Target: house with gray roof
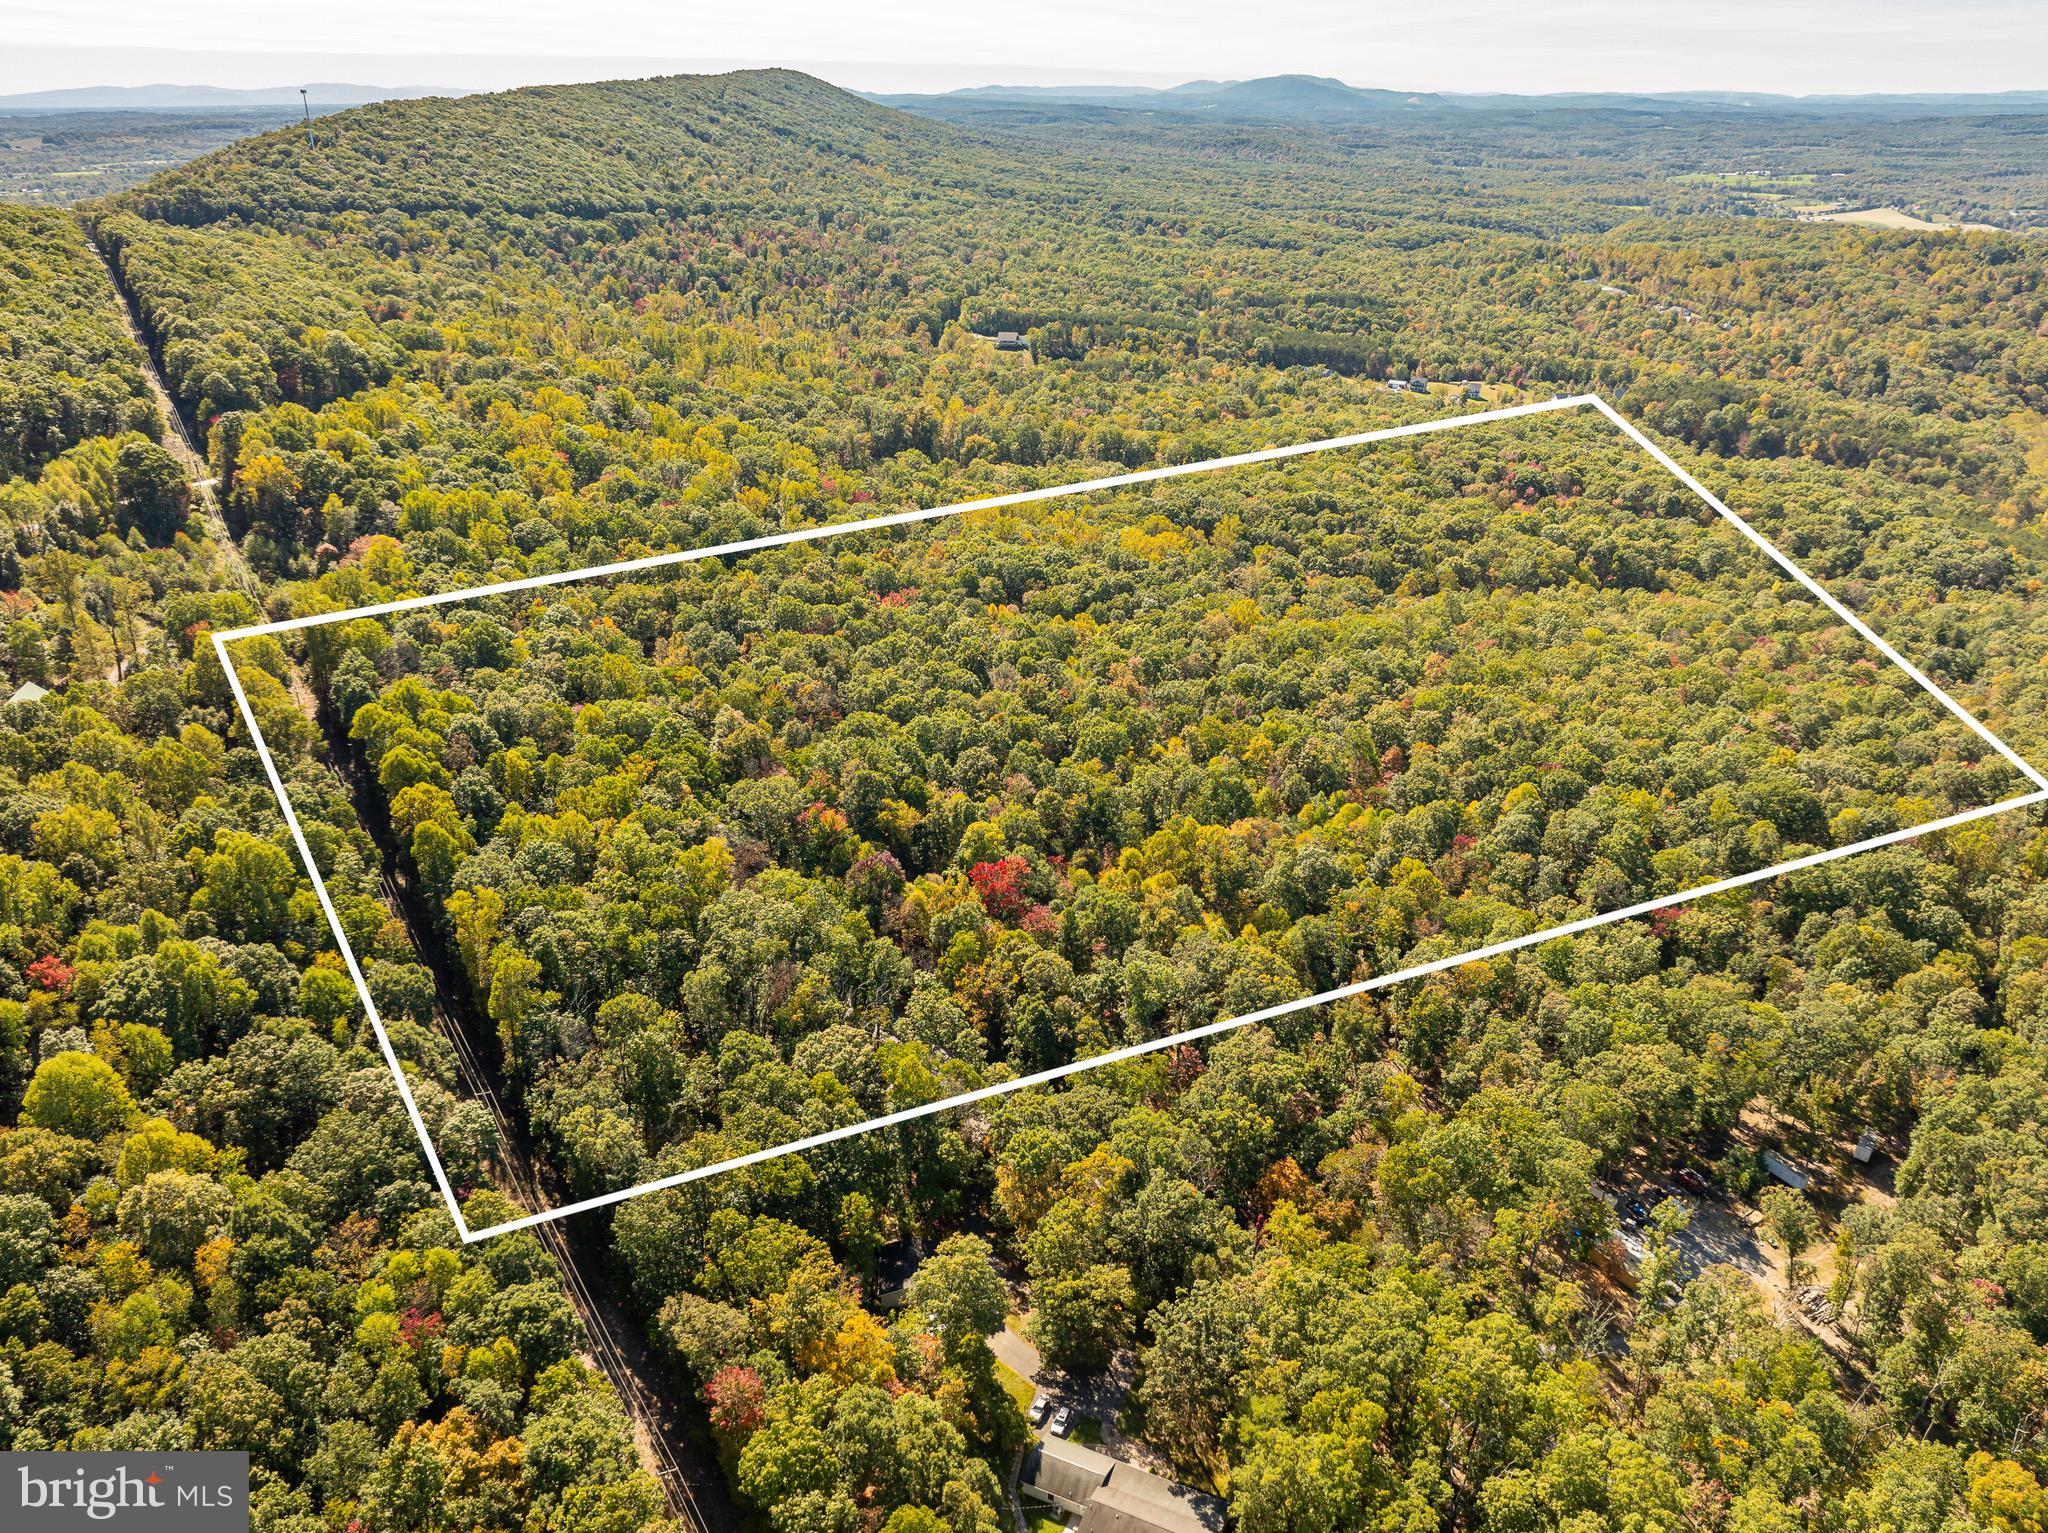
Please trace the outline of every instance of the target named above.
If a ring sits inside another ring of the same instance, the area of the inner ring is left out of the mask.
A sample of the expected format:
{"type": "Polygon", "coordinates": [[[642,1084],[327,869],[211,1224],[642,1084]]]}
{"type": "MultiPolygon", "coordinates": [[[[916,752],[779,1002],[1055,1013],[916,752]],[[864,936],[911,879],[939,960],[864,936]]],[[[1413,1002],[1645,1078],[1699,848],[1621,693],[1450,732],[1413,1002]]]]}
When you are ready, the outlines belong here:
{"type": "Polygon", "coordinates": [[[1076,1533],[1223,1533],[1225,1511],[1221,1500],[1079,1444],[1049,1436],[1029,1452],[1020,1479],[1020,1492],[1028,1502],[1054,1506],[1080,1521],[1074,1525],[1076,1533]]]}

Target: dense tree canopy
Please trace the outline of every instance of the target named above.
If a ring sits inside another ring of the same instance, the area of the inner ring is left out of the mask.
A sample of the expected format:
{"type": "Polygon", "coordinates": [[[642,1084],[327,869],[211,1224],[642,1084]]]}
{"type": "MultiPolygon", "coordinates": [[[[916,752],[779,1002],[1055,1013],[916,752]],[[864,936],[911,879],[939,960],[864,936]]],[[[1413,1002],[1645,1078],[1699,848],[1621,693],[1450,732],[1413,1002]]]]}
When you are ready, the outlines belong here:
{"type": "MultiPolygon", "coordinates": [[[[1564,917],[1988,802],[2005,769],[1603,427],[1551,415],[1505,431],[558,588],[246,645],[237,668],[473,1223],[500,1217],[491,1118],[459,1096],[436,1000],[466,1021],[564,1196],[627,1185],[1564,917]],[[425,955],[382,897],[376,831],[431,918],[425,955]],[[328,760],[359,774],[367,828],[328,760]]],[[[235,147],[88,212],[218,473],[225,516],[271,615],[304,614],[1429,416],[1466,405],[1600,389],[2024,750],[2043,747],[2048,267],[2019,236],[1908,236],[1701,215],[1714,196],[1628,207],[1627,177],[1545,174],[1515,130],[1469,161],[1355,134],[940,125],[769,73],[384,104],[235,147]]],[[[1134,1369],[1121,1433],[1220,1492],[1242,1529],[2027,1529],[2043,1520],[2048,843],[2023,815],[1905,843],[1360,999],[626,1202],[604,1218],[617,1281],[702,1412],[737,1492],[773,1529],[979,1533],[1009,1525],[1002,1480],[1027,1429],[985,1338],[1020,1326],[1055,1370],[1134,1369]],[[1685,1207],[1664,1200],[1620,1255],[1614,1189],[1681,1167],[1749,1197],[1765,1146],[1835,1171],[1841,1191],[1765,1205],[1786,1272],[1810,1272],[1826,1318],[1808,1324],[1736,1268],[1680,1265],[1685,1207]],[[878,1272],[914,1242],[924,1257],[894,1310],[879,1309],[878,1272]],[[1849,1156],[1865,1128],[1897,1161],[1888,1192],[1849,1156]]],[[[260,1443],[259,1527],[631,1528],[656,1519],[614,1398],[585,1371],[552,1264],[524,1235],[458,1248],[237,721],[206,637],[257,615],[195,508],[122,414],[62,437],[17,430],[0,495],[7,679],[55,686],[0,731],[0,1433],[9,1447],[260,1443]]],[[[91,274],[84,246],[21,236],[37,293],[91,274]]],[[[61,337],[115,312],[21,303],[61,337]]]]}
{"type": "MultiPolygon", "coordinates": [[[[775,1142],[986,1081],[1202,1025],[1592,911],[1608,910],[2013,794],[2020,779],[1866,645],[1596,419],[1549,419],[1436,439],[875,533],[315,630],[313,662],[488,1018],[508,1072],[580,1193],[631,1184],[666,1146],[719,1123],[710,1066],[752,1050],[834,1086],[782,1119],[748,1113],[749,1137],[775,1142]]],[[[404,557],[384,547],[322,579],[319,601],[335,605],[406,590],[404,557]]]]}
{"type": "MultiPolygon", "coordinates": [[[[10,682],[48,683],[54,695],[0,713],[0,1443],[12,1450],[232,1448],[251,1452],[253,1525],[271,1529],[632,1529],[660,1526],[660,1495],[635,1458],[618,1400],[577,1355],[579,1328],[547,1255],[528,1237],[465,1251],[427,1179],[424,1162],[250,749],[231,740],[230,703],[205,635],[254,615],[189,507],[184,471],[124,413],[82,418],[67,450],[0,483],[0,587],[10,682]]],[[[76,256],[75,269],[37,289],[68,321],[61,335],[119,338],[105,376],[141,385],[110,287],[68,221],[50,217],[33,253],[76,256]]],[[[418,1086],[464,1192],[479,1188],[492,1143],[488,1119],[425,1077],[418,1086]]],[[[311,829],[341,883],[365,880],[374,848],[330,787],[311,829]]],[[[432,1055],[425,1033],[406,1022],[407,1047],[432,1055]]],[[[34,378],[8,367],[0,391],[34,378]]],[[[487,1190],[472,1217],[496,1217],[487,1190]]]]}
{"type": "Polygon", "coordinates": [[[88,438],[138,430],[154,434],[160,429],[143,378],[136,349],[117,310],[107,302],[105,278],[78,225],[66,215],[0,203],[0,476],[22,475],[88,438]]]}

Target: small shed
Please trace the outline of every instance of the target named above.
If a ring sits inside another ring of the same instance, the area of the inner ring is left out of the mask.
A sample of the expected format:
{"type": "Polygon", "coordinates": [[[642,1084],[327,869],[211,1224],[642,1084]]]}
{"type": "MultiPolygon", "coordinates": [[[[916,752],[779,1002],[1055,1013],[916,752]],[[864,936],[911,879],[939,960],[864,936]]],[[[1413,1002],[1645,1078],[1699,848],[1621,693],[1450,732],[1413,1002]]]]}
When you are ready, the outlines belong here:
{"type": "Polygon", "coordinates": [[[1019,332],[1012,330],[1000,330],[995,339],[996,349],[1010,351],[1026,349],[1026,341],[1019,332]]]}
{"type": "Polygon", "coordinates": [[[33,682],[25,682],[6,699],[8,705],[37,702],[50,695],[47,689],[33,682]]]}

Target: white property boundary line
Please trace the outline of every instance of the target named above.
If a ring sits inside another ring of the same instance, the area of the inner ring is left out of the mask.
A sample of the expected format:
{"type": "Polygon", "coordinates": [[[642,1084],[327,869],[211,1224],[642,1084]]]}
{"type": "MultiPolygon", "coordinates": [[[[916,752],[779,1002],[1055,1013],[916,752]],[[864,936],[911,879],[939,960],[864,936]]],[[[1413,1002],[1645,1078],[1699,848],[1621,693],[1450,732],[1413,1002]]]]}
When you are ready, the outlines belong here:
{"type": "Polygon", "coordinates": [[[2048,801],[2048,780],[1601,397],[1585,394],[1399,426],[864,519],[242,627],[212,635],[214,648],[332,932],[458,1232],[465,1243],[479,1241],[973,1103],[1498,956],[2019,808],[2048,801]],[[466,1221],[228,652],[231,642],[598,577],[636,572],[858,532],[904,526],[981,510],[1005,507],[1558,411],[1586,407],[1597,410],[1833,613],[1910,677],[2035,786],[2032,791],[2003,801],[1541,930],[1038,1072],[475,1230],[466,1221]]]}

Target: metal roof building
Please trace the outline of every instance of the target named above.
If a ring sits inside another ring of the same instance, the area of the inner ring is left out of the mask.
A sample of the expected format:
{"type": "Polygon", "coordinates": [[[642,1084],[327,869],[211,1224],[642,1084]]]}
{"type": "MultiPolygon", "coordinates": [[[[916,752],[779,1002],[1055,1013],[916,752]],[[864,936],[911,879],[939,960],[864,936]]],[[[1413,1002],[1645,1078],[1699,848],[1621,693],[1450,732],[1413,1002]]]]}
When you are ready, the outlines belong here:
{"type": "Polygon", "coordinates": [[[1079,1444],[1056,1438],[1043,1439],[1026,1457],[1019,1487],[1026,1496],[1080,1516],[1075,1533],[1222,1533],[1225,1509],[1219,1500],[1079,1444]]]}
{"type": "Polygon", "coordinates": [[[1082,1445],[1064,1439],[1047,1437],[1026,1456],[1019,1486],[1026,1492],[1053,1503],[1071,1514],[1082,1513],[1093,1495],[1106,1483],[1119,1461],[1082,1445]]]}
{"type": "Polygon", "coordinates": [[[1219,1501],[1130,1465],[1118,1464],[1109,1481],[1093,1495],[1076,1533],[1222,1533],[1224,1512],[1219,1501]]]}

